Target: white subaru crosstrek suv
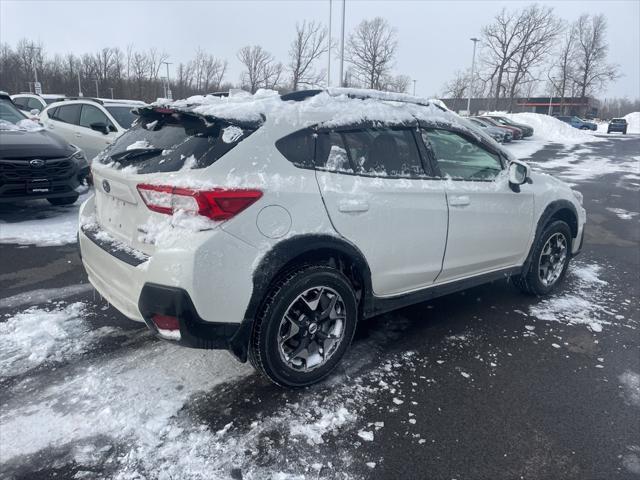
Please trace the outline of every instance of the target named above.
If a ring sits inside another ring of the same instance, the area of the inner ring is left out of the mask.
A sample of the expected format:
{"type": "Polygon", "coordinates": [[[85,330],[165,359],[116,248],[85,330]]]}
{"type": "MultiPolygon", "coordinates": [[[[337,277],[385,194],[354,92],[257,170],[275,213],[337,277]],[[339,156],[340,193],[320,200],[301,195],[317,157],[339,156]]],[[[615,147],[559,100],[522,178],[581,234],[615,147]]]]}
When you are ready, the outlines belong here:
{"type": "Polygon", "coordinates": [[[143,321],[158,337],[190,347],[229,350],[241,361],[250,360],[257,370],[279,385],[302,386],[316,382],[330,373],[348,348],[359,320],[493,280],[509,277],[524,291],[543,296],[561,283],[571,257],[580,251],[586,215],[578,192],[551,176],[531,172],[528,166],[511,158],[497,143],[472,125],[441,106],[409,96],[363,90],[331,89],[299,92],[281,96],[274,92],[198,97],[139,108],[136,125],[120,137],[92,163],[95,192],[81,207],[79,236],[82,259],[91,283],[110,303],[133,320],[143,321]]]}
{"type": "Polygon", "coordinates": [[[90,98],[74,98],[50,105],[41,112],[39,117],[40,121],[48,130],[57,134],[69,142],[79,146],[85,153],[87,159],[91,161],[98,153],[104,149],[129,128],[137,117],[130,110],[145,105],[144,102],[132,100],[117,100],[90,98]]]}

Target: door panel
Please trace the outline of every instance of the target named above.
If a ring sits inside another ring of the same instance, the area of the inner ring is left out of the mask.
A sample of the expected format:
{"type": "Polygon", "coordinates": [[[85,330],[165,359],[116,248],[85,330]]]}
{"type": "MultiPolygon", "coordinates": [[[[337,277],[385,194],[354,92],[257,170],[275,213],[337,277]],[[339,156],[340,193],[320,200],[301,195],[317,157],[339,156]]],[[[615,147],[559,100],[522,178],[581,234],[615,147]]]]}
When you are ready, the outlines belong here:
{"type": "Polygon", "coordinates": [[[449,226],[447,243],[442,272],[437,279],[437,283],[449,281],[521,264],[526,254],[533,226],[533,193],[523,185],[518,192],[512,191],[508,182],[508,175],[498,154],[459,133],[442,129],[430,129],[423,132],[422,136],[435,160],[437,169],[443,177],[449,210],[449,226]]]}
{"type": "Polygon", "coordinates": [[[374,128],[364,128],[350,131],[319,133],[316,145],[316,176],[327,211],[336,230],[363,252],[371,270],[374,293],[379,296],[398,294],[431,285],[441,270],[447,232],[447,208],[443,181],[425,178],[415,137],[410,129],[374,128]]]}
{"type": "Polygon", "coordinates": [[[447,231],[447,210],[443,182],[438,180],[374,178],[322,171],[318,171],[316,175],[330,219],[337,231],[361,250],[370,266],[374,293],[381,296],[395,294],[431,285],[441,270],[447,231]]]}
{"type": "Polygon", "coordinates": [[[446,191],[449,208],[449,232],[442,272],[436,282],[444,282],[505,267],[520,265],[526,256],[533,225],[533,194],[524,188],[518,193],[511,191],[505,171],[494,182],[453,181],[447,182],[446,191]]]}

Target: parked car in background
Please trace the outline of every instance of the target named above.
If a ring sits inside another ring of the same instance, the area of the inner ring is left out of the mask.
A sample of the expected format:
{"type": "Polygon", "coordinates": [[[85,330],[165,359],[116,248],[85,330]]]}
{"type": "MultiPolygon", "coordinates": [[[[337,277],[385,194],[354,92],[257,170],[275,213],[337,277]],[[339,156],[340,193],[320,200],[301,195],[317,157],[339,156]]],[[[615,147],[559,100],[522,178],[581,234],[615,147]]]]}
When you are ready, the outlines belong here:
{"type": "Polygon", "coordinates": [[[71,204],[77,200],[81,186],[89,172],[89,167],[83,152],[76,146],[47,131],[38,123],[28,118],[14,104],[8,94],[0,91],[0,202],[9,202],[45,198],[54,205],[71,204]]]}
{"type": "Polygon", "coordinates": [[[584,120],[576,116],[557,116],[556,118],[561,121],[565,122],[575,128],[583,130],[589,130],[596,131],[598,126],[595,123],[584,120]]]}
{"type": "Polygon", "coordinates": [[[479,119],[475,117],[470,117],[469,120],[475,125],[481,128],[485,129],[486,133],[491,136],[495,140],[500,143],[507,143],[512,141],[513,135],[511,131],[507,129],[493,126],[483,122],[479,119]]]}
{"type": "Polygon", "coordinates": [[[33,115],[37,115],[50,104],[64,100],[67,96],[63,94],[44,94],[40,95],[29,93],[21,93],[10,96],[16,106],[23,111],[28,112],[33,115]]]}
{"type": "Polygon", "coordinates": [[[626,118],[613,118],[609,123],[607,129],[607,133],[616,132],[621,132],[626,135],[627,131],[628,125],[626,118]]]}
{"type": "Polygon", "coordinates": [[[442,295],[508,276],[526,293],[546,295],[561,283],[572,257],[580,251],[586,215],[580,194],[550,175],[540,175],[512,157],[483,132],[448,110],[408,95],[353,89],[308,90],[281,96],[274,92],[244,93],[232,99],[209,97],[202,104],[165,103],[139,108],[140,120],[97,158],[92,165],[96,192],[80,208],[79,244],[89,280],[105,299],[131,319],[142,321],[160,338],[190,347],[231,350],[242,362],[248,358],[258,371],[280,385],[301,387],[321,380],[335,368],[351,342],[358,321],[442,295]]]}
{"type": "Polygon", "coordinates": [[[131,109],[144,105],[144,102],[125,100],[117,100],[85,98],[79,99],[74,98],[49,105],[40,115],[40,120],[46,128],[78,146],[83,150],[90,161],[101,151],[109,145],[119,136],[130,128],[136,117],[131,109]]]}
{"type": "Polygon", "coordinates": [[[491,126],[505,129],[511,132],[513,140],[519,140],[523,138],[522,129],[508,125],[504,125],[492,118],[485,116],[476,117],[476,118],[487,125],[491,126]]]}
{"type": "Polygon", "coordinates": [[[500,125],[504,126],[517,128],[521,130],[523,138],[529,137],[533,135],[534,130],[531,126],[514,121],[510,118],[498,115],[488,114],[483,117],[489,117],[500,125]]]}

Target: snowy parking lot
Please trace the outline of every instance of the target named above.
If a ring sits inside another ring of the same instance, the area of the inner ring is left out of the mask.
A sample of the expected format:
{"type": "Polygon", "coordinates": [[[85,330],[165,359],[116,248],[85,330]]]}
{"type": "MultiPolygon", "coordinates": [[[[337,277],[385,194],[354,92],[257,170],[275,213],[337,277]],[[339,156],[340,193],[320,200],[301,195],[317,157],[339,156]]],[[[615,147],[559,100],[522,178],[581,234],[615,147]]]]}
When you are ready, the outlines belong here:
{"type": "Polygon", "coordinates": [[[76,250],[76,218],[79,202],[69,207],[52,207],[44,202],[0,206],[0,477],[9,479],[46,478],[185,479],[409,478],[432,479],[599,479],[640,478],[640,276],[640,135],[595,135],[582,132],[564,140],[535,125],[537,135],[507,147],[532,166],[567,181],[583,193],[588,216],[584,251],[572,263],[565,285],[550,298],[538,299],[522,295],[508,282],[497,282],[375,318],[359,325],[354,344],[336,373],[319,385],[296,391],[279,389],[256,375],[248,364],[240,364],[227,352],[183,349],[154,339],[142,325],[129,321],[101,299],[88,284],[76,250]]]}

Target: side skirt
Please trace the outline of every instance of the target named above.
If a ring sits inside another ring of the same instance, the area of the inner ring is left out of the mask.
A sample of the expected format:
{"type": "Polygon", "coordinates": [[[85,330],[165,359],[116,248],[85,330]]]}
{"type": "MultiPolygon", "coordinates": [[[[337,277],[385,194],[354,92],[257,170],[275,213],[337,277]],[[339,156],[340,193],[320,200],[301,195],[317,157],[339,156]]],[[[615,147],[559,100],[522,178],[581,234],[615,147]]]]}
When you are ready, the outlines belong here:
{"type": "Polygon", "coordinates": [[[389,298],[384,298],[372,296],[364,311],[364,318],[369,318],[398,309],[471,288],[480,285],[498,280],[502,280],[521,273],[523,267],[512,267],[480,275],[426,288],[418,291],[389,298]]]}

